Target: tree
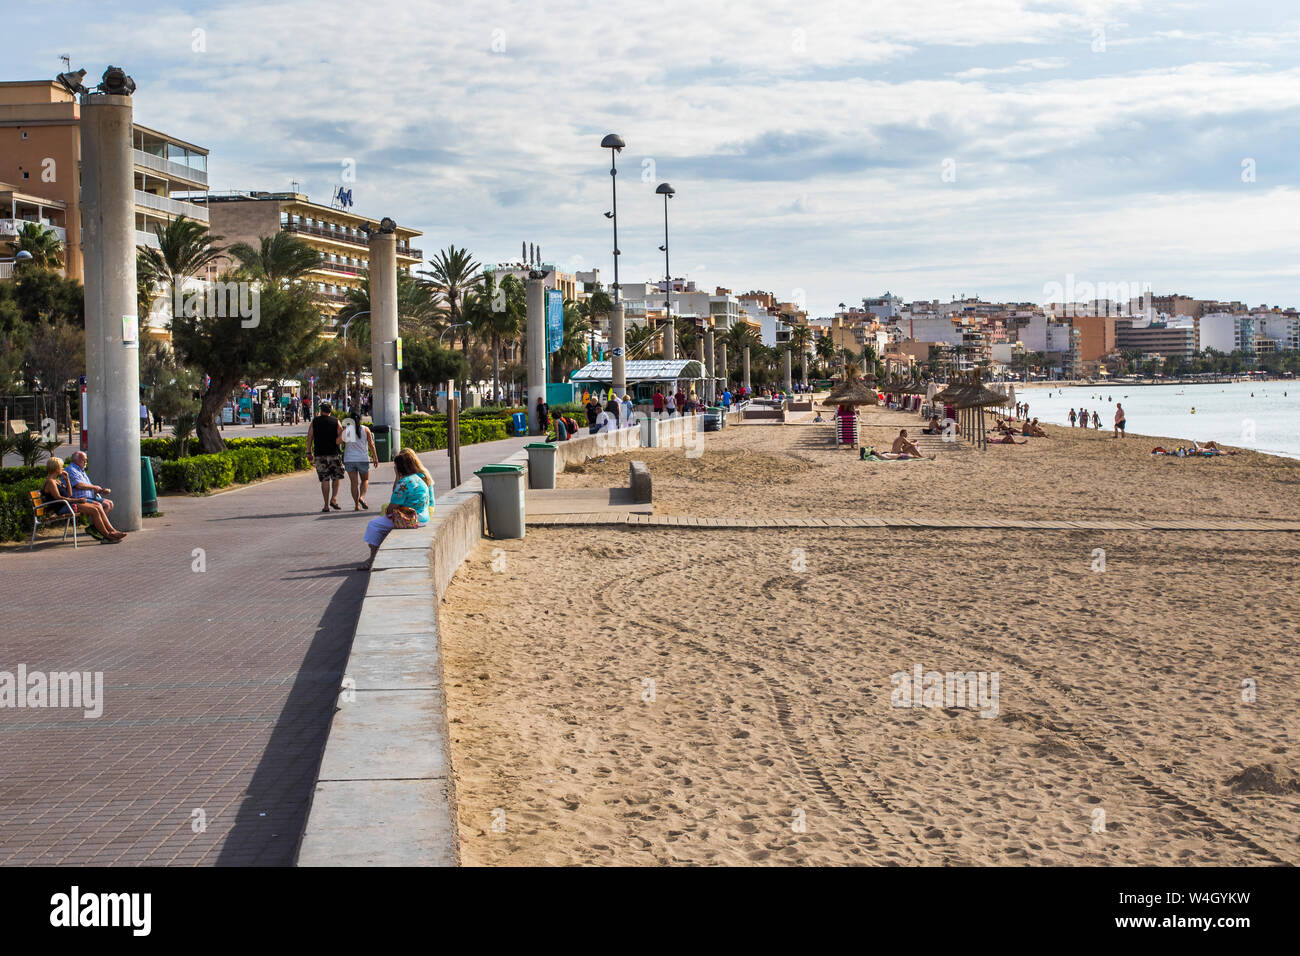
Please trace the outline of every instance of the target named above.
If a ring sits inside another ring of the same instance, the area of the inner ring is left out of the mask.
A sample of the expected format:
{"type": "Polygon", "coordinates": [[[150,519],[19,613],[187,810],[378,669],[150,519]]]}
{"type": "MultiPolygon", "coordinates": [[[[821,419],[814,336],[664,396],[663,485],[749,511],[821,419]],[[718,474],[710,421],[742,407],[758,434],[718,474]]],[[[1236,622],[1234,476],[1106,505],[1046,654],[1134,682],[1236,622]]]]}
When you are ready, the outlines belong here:
{"type": "Polygon", "coordinates": [[[63,244],[54,230],[39,222],[27,222],[8,243],[9,255],[15,256],[20,252],[28,252],[32,257],[31,261],[23,268],[59,269],[62,265],[63,244]]]}
{"type": "Polygon", "coordinates": [[[141,344],[139,359],[140,384],[145,391],[145,400],[153,414],[158,418],[173,421],[186,414],[197,415],[199,404],[194,396],[201,391],[201,378],[195,370],[181,363],[169,344],[157,340],[150,340],[141,344]]]}
{"type": "MultiPolygon", "coordinates": [[[[424,272],[438,285],[447,304],[449,321],[453,326],[462,322],[463,298],[470,293],[479,276],[481,266],[470,254],[467,249],[459,249],[452,244],[445,250],[440,251],[436,258],[429,260],[431,269],[424,272]]],[[[462,350],[469,352],[469,327],[462,330],[462,350]]]]}
{"type": "Polygon", "coordinates": [[[65,278],[54,270],[28,266],[19,271],[12,283],[0,283],[0,329],[7,331],[19,323],[30,326],[40,322],[53,323],[62,320],[84,327],[84,290],[79,282],[65,278]]]}
{"type": "Polygon", "coordinates": [[[817,354],[823,365],[824,374],[829,375],[830,365],[835,356],[836,350],[831,334],[827,334],[820,337],[817,342],[815,348],[817,354]]]}
{"type": "MultiPolygon", "coordinates": [[[[33,384],[38,384],[53,405],[56,422],[61,420],[71,429],[71,410],[68,404],[66,389],[70,382],[85,372],[85,335],[84,328],[61,317],[53,323],[38,322],[32,328],[25,352],[25,365],[33,384]]],[[[47,413],[43,397],[41,415],[43,419],[47,413]]]]}
{"type": "MultiPolygon", "coordinates": [[[[500,394],[500,353],[502,341],[517,339],[526,327],[526,291],[524,285],[512,275],[505,276],[497,287],[493,273],[484,273],[477,291],[467,294],[464,309],[465,317],[477,336],[491,347],[492,359],[492,401],[498,401],[500,394]]],[[[545,348],[545,343],[539,343],[540,347],[545,348]]]]}
{"type": "Polygon", "coordinates": [[[240,262],[240,270],[251,278],[280,286],[305,277],[320,266],[321,254],[295,235],[288,232],[280,231],[269,237],[262,237],[258,248],[246,243],[237,243],[229,248],[228,253],[240,262]]]}
{"type": "Polygon", "coordinates": [[[149,288],[154,292],[165,291],[173,305],[173,313],[181,310],[175,310],[176,292],[187,279],[197,277],[206,271],[207,267],[225,253],[224,247],[214,245],[224,237],[212,235],[206,225],[182,215],[164,225],[154,227],[160,248],[142,246],[137,249],[137,296],[141,291],[140,273],[145,274],[149,288]]]}
{"type": "Polygon", "coordinates": [[[612,297],[605,290],[597,290],[592,292],[587,301],[588,317],[593,326],[602,321],[607,323],[614,304],[612,297]]]}
{"type": "Polygon", "coordinates": [[[812,336],[812,329],[805,325],[795,325],[792,329],[790,335],[790,342],[801,357],[801,372],[802,380],[806,382],[808,377],[807,370],[809,347],[812,336]]]}
{"type": "Polygon", "coordinates": [[[173,342],[184,360],[206,373],[211,379],[201,403],[197,430],[202,453],[214,453],[225,449],[217,427],[217,415],[236,385],[265,378],[287,376],[317,363],[329,349],[320,335],[320,315],[311,289],[301,282],[285,288],[266,288],[261,291],[258,324],[247,328],[240,316],[175,316],[172,325],[173,342]]]}
{"type": "Polygon", "coordinates": [[[460,384],[467,382],[470,372],[469,363],[464,353],[440,347],[432,336],[419,335],[404,343],[404,366],[402,374],[404,380],[417,386],[436,387],[452,378],[460,384]]]}

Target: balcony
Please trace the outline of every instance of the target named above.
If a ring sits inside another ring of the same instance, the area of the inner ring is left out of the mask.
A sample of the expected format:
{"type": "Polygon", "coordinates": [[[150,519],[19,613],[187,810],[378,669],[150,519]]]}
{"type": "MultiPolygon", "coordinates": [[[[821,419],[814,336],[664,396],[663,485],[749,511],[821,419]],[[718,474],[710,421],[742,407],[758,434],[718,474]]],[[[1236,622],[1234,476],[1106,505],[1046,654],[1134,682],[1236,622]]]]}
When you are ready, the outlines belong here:
{"type": "Polygon", "coordinates": [[[367,274],[368,270],[365,266],[356,266],[347,264],[330,262],[326,260],[322,259],[316,268],[316,271],[330,272],[350,276],[363,276],[367,274]]]}
{"type": "Polygon", "coordinates": [[[144,246],[160,250],[160,243],[155,233],[148,231],[136,230],[136,246],[144,246]]]}
{"type": "MultiPolygon", "coordinates": [[[[356,235],[315,225],[309,225],[304,223],[288,222],[281,225],[283,231],[316,237],[368,250],[369,246],[368,239],[363,235],[356,235]]],[[[421,249],[411,248],[399,242],[397,246],[397,257],[422,260],[423,254],[421,249]]]]}
{"type": "MultiPolygon", "coordinates": [[[[39,222],[36,220],[14,219],[0,219],[0,237],[15,237],[21,229],[30,222],[39,222]]],[[[61,242],[66,242],[66,228],[43,221],[39,221],[40,225],[55,232],[61,242]]]]}
{"type": "Polygon", "coordinates": [[[176,180],[206,188],[208,184],[207,172],[184,164],[174,162],[165,158],[148,153],[140,149],[133,149],[133,160],[136,166],[162,175],[171,180],[176,180]]]}
{"type": "Polygon", "coordinates": [[[176,200],[136,189],[134,193],[136,205],[175,218],[183,215],[190,219],[206,223],[209,219],[209,213],[206,206],[185,201],[176,200]]]}

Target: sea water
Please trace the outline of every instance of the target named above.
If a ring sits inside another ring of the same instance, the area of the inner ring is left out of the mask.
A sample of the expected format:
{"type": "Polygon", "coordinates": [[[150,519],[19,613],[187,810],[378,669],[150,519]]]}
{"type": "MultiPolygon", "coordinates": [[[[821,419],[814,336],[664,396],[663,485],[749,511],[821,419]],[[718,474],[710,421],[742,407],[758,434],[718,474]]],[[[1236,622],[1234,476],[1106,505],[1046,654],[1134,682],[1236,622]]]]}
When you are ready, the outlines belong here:
{"type": "Polygon", "coordinates": [[[1300,381],[1273,381],[1249,383],[1141,386],[1118,384],[1114,385],[1017,388],[1017,401],[1030,403],[1029,414],[1044,423],[1069,426],[1069,409],[1085,408],[1100,415],[1103,431],[1112,431],[1116,401],[1124,404],[1127,433],[1215,442],[1281,456],[1300,458],[1300,381]]]}

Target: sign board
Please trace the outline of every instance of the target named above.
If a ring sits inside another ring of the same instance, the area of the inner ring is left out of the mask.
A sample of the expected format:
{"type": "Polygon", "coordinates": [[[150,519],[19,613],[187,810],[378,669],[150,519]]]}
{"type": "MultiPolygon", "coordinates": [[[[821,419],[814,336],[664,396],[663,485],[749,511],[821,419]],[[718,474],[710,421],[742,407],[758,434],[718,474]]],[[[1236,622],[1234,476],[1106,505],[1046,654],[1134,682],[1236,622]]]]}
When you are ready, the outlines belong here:
{"type": "Polygon", "coordinates": [[[545,297],[545,312],[547,325],[548,353],[553,353],[561,347],[563,342],[563,293],[558,290],[546,290],[545,297]]]}
{"type": "Polygon", "coordinates": [[[403,367],[403,355],[402,340],[399,336],[395,341],[395,364],[396,370],[401,371],[403,367]]]}
{"type": "Polygon", "coordinates": [[[615,357],[624,355],[626,349],[619,347],[615,347],[610,350],[610,355],[615,357]]]}
{"type": "Polygon", "coordinates": [[[136,314],[122,315],[122,321],[123,343],[125,347],[133,347],[138,348],[139,344],[138,335],[138,318],[136,314]]]}

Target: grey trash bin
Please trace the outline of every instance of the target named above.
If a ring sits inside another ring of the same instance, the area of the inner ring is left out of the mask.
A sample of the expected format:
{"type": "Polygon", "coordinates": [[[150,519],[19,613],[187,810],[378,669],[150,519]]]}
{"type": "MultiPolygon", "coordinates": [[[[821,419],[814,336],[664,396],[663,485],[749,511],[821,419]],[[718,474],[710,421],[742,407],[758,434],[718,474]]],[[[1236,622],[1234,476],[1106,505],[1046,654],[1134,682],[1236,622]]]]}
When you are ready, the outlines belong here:
{"type": "Polygon", "coordinates": [[[491,464],[475,472],[482,485],[484,496],[484,505],[489,533],[495,538],[523,538],[525,534],[525,502],[524,469],[522,465],[502,464],[491,464]]]}
{"type": "Polygon", "coordinates": [[[557,445],[549,442],[534,442],[525,446],[528,454],[529,486],[535,489],[556,489],[556,461],[557,445]]]}

